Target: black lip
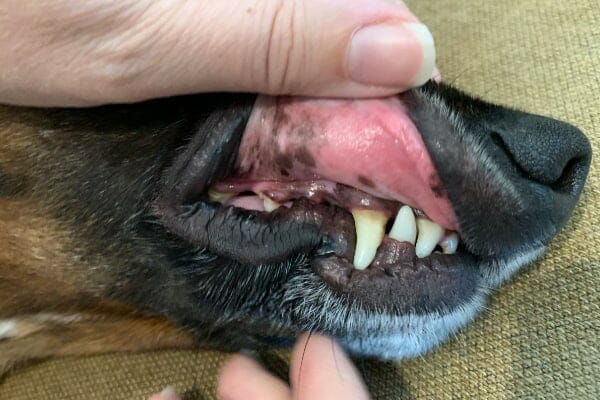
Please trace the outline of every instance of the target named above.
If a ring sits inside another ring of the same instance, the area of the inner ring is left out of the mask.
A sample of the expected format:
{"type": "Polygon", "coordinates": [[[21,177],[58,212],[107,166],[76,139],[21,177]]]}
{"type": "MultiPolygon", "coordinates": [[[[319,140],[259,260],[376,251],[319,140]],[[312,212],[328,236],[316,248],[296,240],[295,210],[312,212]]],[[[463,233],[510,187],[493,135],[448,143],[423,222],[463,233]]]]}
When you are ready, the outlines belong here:
{"type": "MultiPolygon", "coordinates": [[[[477,293],[481,280],[480,259],[462,249],[453,255],[435,253],[423,258],[418,258],[415,253],[415,248],[412,244],[398,241],[385,237],[378,249],[375,258],[366,270],[356,270],[352,263],[356,239],[353,218],[349,212],[337,207],[320,209],[320,214],[336,212],[330,218],[323,218],[322,230],[327,234],[326,238],[312,254],[311,265],[312,270],[325,281],[333,291],[368,310],[375,312],[385,309],[400,313],[442,311],[451,311],[477,293]]],[[[305,202],[305,207],[314,208],[316,207],[305,202]]]]}
{"type": "Polygon", "coordinates": [[[406,243],[384,244],[380,248],[382,253],[392,254],[398,251],[412,252],[411,260],[382,265],[376,261],[366,270],[357,270],[347,261],[338,257],[317,258],[312,262],[313,270],[338,293],[358,302],[364,309],[371,310],[391,309],[401,313],[441,311],[451,311],[476,294],[481,275],[478,263],[474,256],[464,253],[449,255],[435,253],[422,259],[414,257],[414,247],[406,243]],[[397,247],[395,251],[388,248],[392,246],[397,247]]]}
{"type": "Polygon", "coordinates": [[[302,199],[295,202],[290,209],[281,208],[270,213],[252,211],[200,201],[191,206],[182,206],[176,218],[169,220],[171,231],[196,246],[208,244],[208,251],[233,260],[243,265],[252,266],[283,263],[299,254],[308,254],[312,270],[336,293],[374,312],[385,310],[404,313],[452,310],[476,293],[481,277],[479,262],[476,257],[465,252],[448,255],[434,253],[424,258],[416,258],[414,245],[396,241],[386,237],[379,248],[375,260],[366,270],[360,271],[355,269],[351,262],[356,242],[353,218],[349,212],[339,207],[323,204],[314,204],[302,199]],[[204,230],[207,225],[216,228],[204,230]]]}

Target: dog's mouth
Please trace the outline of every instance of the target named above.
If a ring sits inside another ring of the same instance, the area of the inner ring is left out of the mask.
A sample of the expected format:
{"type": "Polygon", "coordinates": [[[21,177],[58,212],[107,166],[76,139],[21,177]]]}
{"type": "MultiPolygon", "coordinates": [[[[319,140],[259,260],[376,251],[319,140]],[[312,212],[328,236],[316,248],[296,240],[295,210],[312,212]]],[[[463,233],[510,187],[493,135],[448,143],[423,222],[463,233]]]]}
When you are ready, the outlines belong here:
{"type": "MultiPolygon", "coordinates": [[[[410,96],[356,101],[261,97],[257,101],[226,108],[210,116],[167,174],[163,186],[166,190],[157,206],[163,222],[170,231],[197,247],[248,267],[281,263],[302,255],[307,256],[312,269],[336,292],[370,309],[400,312],[452,309],[474,294],[482,278],[482,266],[520,252],[523,242],[536,235],[530,246],[539,248],[565,222],[566,216],[548,228],[524,232],[519,238],[512,238],[520,225],[506,219],[532,218],[533,211],[505,203],[504,195],[494,198],[496,189],[507,187],[506,182],[490,175],[483,156],[465,138],[448,131],[443,122],[434,127],[437,133],[427,135],[431,124],[418,122],[419,114],[425,107],[409,103],[410,96]],[[494,235],[479,233],[500,228],[506,223],[507,230],[498,234],[498,244],[492,242],[494,235]],[[485,212],[498,214],[486,228],[485,212]]],[[[563,181],[573,181],[579,168],[572,167],[560,176],[563,181]]],[[[569,194],[577,199],[582,183],[571,187],[569,194]]],[[[583,159],[584,180],[589,162],[583,159]]],[[[436,121],[437,115],[428,115],[428,122],[436,121]]],[[[521,171],[516,171],[514,181],[522,178],[521,171]]],[[[453,117],[446,114],[444,123],[453,117]]]]}
{"type": "Polygon", "coordinates": [[[298,214],[298,210],[321,214],[321,231],[325,233],[324,240],[312,252],[312,269],[335,289],[374,306],[385,304],[413,304],[424,296],[429,303],[452,305],[451,299],[444,295],[447,289],[459,292],[473,287],[476,261],[460,243],[458,224],[455,214],[423,141],[399,98],[353,101],[260,97],[248,122],[237,157],[233,174],[215,183],[207,193],[209,201],[221,203],[225,207],[234,207],[264,213],[298,214]]]}

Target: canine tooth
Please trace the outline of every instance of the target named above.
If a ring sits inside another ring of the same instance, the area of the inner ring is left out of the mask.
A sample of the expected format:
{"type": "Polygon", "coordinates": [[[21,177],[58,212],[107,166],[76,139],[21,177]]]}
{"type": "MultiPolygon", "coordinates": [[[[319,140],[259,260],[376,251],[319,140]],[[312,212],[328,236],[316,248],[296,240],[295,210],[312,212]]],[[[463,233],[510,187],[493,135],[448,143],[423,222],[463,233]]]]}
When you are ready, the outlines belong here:
{"type": "Polygon", "coordinates": [[[211,202],[225,203],[228,200],[234,196],[230,193],[222,193],[209,189],[208,192],[208,197],[211,202]]]}
{"type": "Polygon", "coordinates": [[[445,236],[439,244],[442,249],[444,254],[452,254],[456,253],[459,242],[459,238],[457,234],[458,233],[453,232],[446,236],[445,236]]]}
{"type": "Polygon", "coordinates": [[[423,218],[417,218],[418,237],[415,248],[417,257],[422,258],[430,255],[438,243],[442,238],[445,230],[438,224],[430,220],[423,218]]]}
{"type": "Polygon", "coordinates": [[[405,205],[401,207],[397,214],[396,218],[388,236],[393,239],[400,241],[408,242],[414,245],[417,237],[417,230],[415,217],[411,208],[405,205]]]}
{"type": "Polygon", "coordinates": [[[369,266],[375,257],[376,252],[384,237],[387,220],[386,216],[382,212],[371,210],[361,210],[357,209],[352,211],[356,230],[356,247],[354,257],[354,265],[356,269],[363,270],[369,266]]]}

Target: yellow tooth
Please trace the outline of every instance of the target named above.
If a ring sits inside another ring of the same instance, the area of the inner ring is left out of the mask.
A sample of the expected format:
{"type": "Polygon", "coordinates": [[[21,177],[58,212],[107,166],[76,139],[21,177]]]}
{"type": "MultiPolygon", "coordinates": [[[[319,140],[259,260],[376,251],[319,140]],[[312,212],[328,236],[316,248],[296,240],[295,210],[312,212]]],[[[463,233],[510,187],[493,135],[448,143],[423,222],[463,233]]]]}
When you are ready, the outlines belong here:
{"type": "Polygon", "coordinates": [[[440,242],[440,246],[443,250],[444,255],[445,254],[455,254],[459,243],[459,238],[457,234],[458,233],[453,232],[448,235],[440,242]]]}
{"type": "Polygon", "coordinates": [[[270,212],[279,208],[281,205],[273,200],[267,196],[261,196],[263,200],[264,204],[265,211],[270,212]]]}
{"type": "Polygon", "coordinates": [[[275,210],[281,206],[282,205],[273,200],[268,196],[262,193],[258,193],[259,199],[260,197],[263,201],[265,211],[270,212],[274,210],[275,210]]]}
{"type": "Polygon", "coordinates": [[[416,220],[418,231],[418,238],[415,246],[415,250],[417,257],[421,258],[429,256],[443,236],[444,230],[440,225],[430,220],[423,218],[417,218],[416,220]]]}
{"type": "Polygon", "coordinates": [[[417,230],[415,218],[413,211],[409,206],[402,206],[398,212],[396,218],[388,236],[393,239],[404,242],[408,242],[414,245],[417,237],[417,230]]]}
{"type": "Polygon", "coordinates": [[[375,257],[376,252],[384,237],[385,233],[385,227],[387,222],[387,218],[382,212],[371,210],[361,210],[357,209],[352,211],[354,219],[356,231],[356,247],[354,257],[354,265],[356,269],[363,270],[369,266],[375,257]]]}
{"type": "Polygon", "coordinates": [[[234,196],[230,193],[222,193],[209,189],[208,192],[208,197],[211,202],[225,203],[228,200],[234,196]]]}

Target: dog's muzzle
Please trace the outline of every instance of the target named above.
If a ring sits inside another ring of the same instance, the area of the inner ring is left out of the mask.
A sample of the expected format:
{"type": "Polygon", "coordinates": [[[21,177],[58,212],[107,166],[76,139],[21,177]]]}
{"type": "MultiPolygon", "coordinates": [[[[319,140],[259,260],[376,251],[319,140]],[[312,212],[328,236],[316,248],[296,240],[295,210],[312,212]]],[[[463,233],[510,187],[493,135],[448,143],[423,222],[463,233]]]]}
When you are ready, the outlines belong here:
{"type": "Polygon", "coordinates": [[[391,99],[350,101],[291,98],[249,98],[212,114],[198,129],[198,133],[165,175],[162,194],[155,207],[167,229],[193,246],[247,266],[276,264],[301,256],[310,260],[311,269],[334,290],[373,310],[410,311],[452,309],[474,293],[490,275],[489,270],[526,254],[537,254],[566,223],[581,192],[590,163],[592,149],[582,132],[566,123],[481,102],[443,85],[433,83],[391,99]]]}

